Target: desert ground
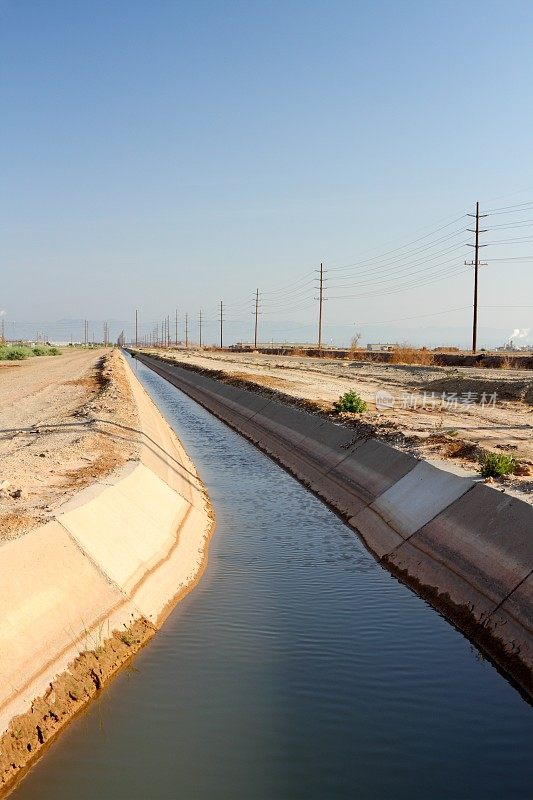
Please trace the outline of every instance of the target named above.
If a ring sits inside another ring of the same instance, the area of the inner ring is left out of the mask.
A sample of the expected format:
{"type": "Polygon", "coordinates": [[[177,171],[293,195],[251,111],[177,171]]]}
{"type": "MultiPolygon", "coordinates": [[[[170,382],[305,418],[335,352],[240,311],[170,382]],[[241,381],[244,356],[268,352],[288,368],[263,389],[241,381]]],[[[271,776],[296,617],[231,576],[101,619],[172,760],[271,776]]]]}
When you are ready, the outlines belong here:
{"type": "Polygon", "coordinates": [[[91,350],[65,348],[61,355],[37,357],[19,362],[1,362],[0,367],[0,541],[13,538],[48,520],[56,508],[78,490],[98,478],[110,473],[136,454],[136,413],[125,374],[125,364],[118,350],[91,350]]]}
{"type": "Polygon", "coordinates": [[[479,454],[484,450],[512,454],[520,463],[520,475],[498,480],[503,489],[533,502],[533,373],[529,370],[497,369],[405,365],[357,360],[322,359],[294,356],[276,356],[258,353],[172,349],[161,352],[167,357],[197,368],[219,371],[231,380],[252,382],[259,391],[265,387],[291,400],[329,413],[341,395],[354,388],[367,403],[369,409],[361,415],[339,415],[346,423],[368,428],[374,435],[422,458],[446,462],[476,473],[479,454]],[[385,392],[395,401],[392,408],[376,408],[377,391],[385,392]]]}

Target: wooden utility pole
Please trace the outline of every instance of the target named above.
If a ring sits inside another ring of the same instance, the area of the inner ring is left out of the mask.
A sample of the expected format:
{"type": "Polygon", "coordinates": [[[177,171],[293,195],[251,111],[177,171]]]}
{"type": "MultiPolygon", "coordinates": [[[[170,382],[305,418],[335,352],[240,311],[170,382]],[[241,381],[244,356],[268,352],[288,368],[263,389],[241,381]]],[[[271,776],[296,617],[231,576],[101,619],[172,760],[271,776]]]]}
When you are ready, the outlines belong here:
{"type": "Polygon", "coordinates": [[[258,319],[259,297],[259,289],[256,289],[255,306],[255,315],[254,338],[254,349],[257,349],[258,327],[258,319]]]}
{"type": "Polygon", "coordinates": [[[221,300],[220,302],[220,347],[222,350],[223,346],[223,304],[221,300]]]}
{"type": "Polygon", "coordinates": [[[138,347],[138,310],[136,310],[135,313],[135,346],[138,347]]]}
{"type": "Polygon", "coordinates": [[[320,266],[319,279],[319,309],[318,332],[318,349],[320,353],[322,346],[322,329],[323,307],[323,265],[321,262],[320,266]]]}
{"type": "Polygon", "coordinates": [[[185,317],[185,347],[188,348],[188,315],[186,312],[185,317]]]}
{"type": "Polygon", "coordinates": [[[479,210],[479,202],[476,202],[476,213],[467,215],[475,219],[475,229],[466,229],[475,234],[475,243],[469,246],[474,247],[474,260],[469,262],[465,262],[465,265],[474,266],[474,287],[473,310],[472,348],[472,353],[476,355],[477,349],[477,335],[478,313],[478,279],[479,267],[487,264],[479,261],[479,249],[487,245],[480,245],[479,240],[480,233],[486,232],[486,229],[480,231],[479,224],[480,219],[489,215],[486,214],[480,215],[479,210]]]}
{"type": "Polygon", "coordinates": [[[202,312],[200,309],[199,314],[199,346],[201,349],[202,345],[202,312]]]}

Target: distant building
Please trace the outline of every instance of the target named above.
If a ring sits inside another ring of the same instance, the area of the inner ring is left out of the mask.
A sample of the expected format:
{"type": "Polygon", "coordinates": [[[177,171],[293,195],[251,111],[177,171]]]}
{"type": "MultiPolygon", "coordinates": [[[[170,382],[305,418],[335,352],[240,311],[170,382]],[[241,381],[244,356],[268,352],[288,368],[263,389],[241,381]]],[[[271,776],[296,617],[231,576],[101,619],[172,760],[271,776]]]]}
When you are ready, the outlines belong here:
{"type": "Polygon", "coordinates": [[[368,343],[366,346],[366,350],[374,352],[389,352],[393,351],[398,348],[398,343],[368,343]]]}

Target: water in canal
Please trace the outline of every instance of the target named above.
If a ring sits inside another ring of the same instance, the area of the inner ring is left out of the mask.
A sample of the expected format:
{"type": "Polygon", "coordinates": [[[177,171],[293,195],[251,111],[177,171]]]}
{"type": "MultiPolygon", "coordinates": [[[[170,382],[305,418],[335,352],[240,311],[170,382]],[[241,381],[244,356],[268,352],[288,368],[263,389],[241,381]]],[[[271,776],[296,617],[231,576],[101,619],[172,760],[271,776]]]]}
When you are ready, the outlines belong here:
{"type": "Polygon", "coordinates": [[[333,513],[273,462],[146,367],[136,363],[137,373],[185,444],[210,492],[218,522],[205,576],[198,587],[177,607],[153,642],[111,683],[87,712],[74,722],[14,792],[14,800],[310,800],[450,799],[526,798],[533,797],[533,718],[531,707],[457,631],[374,562],[355,536],[333,513]]]}

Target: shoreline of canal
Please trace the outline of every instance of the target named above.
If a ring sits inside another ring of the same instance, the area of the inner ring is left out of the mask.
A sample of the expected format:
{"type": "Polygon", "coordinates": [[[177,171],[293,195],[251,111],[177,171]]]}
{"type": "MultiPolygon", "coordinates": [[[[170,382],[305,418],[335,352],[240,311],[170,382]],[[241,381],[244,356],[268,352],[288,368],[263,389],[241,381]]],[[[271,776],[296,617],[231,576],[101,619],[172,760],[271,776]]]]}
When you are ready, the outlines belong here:
{"type": "Polygon", "coordinates": [[[197,585],[207,566],[209,545],[216,524],[207,492],[181,442],[131,370],[125,366],[139,416],[139,459],[128,463],[117,472],[86,487],[61,507],[53,520],[0,548],[0,568],[7,577],[0,594],[0,640],[3,656],[0,660],[4,688],[0,695],[0,797],[7,796],[71,721],[81,714],[99,692],[153,636],[177,603],[197,585]]]}
{"type": "Polygon", "coordinates": [[[243,384],[223,380],[219,373],[211,376],[208,371],[138,353],[139,359],[257,446],[335,510],[358,535],[377,561],[447,618],[459,630],[480,647],[530,702],[533,695],[533,654],[531,624],[533,600],[533,510],[528,504],[464,477],[440,469],[325,418],[310,413],[243,384]]]}

